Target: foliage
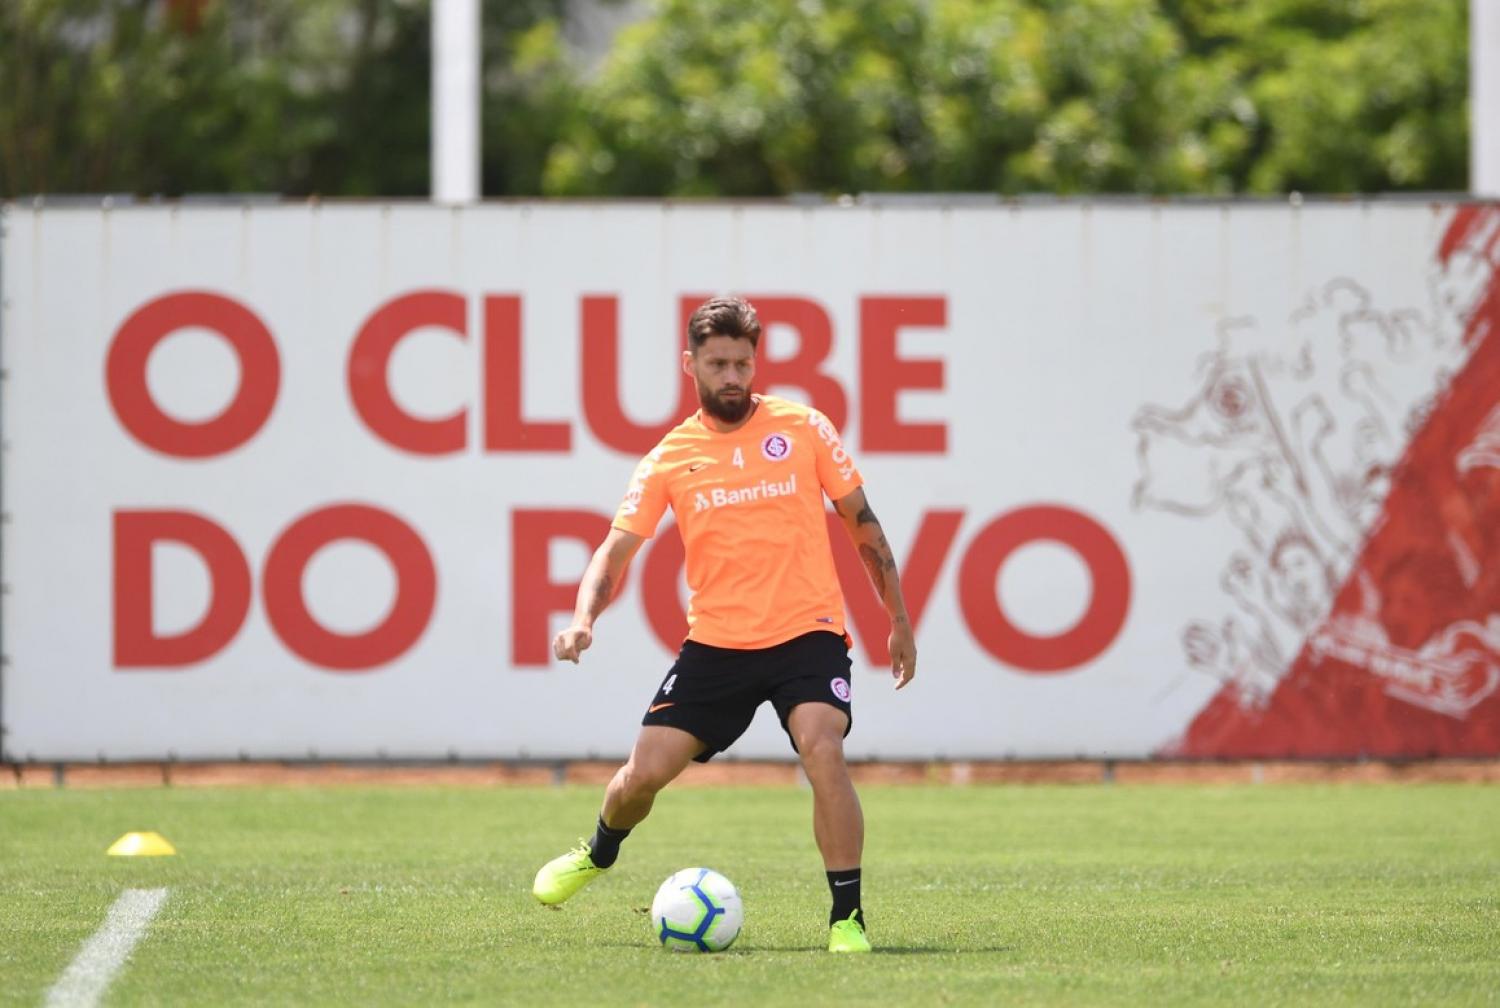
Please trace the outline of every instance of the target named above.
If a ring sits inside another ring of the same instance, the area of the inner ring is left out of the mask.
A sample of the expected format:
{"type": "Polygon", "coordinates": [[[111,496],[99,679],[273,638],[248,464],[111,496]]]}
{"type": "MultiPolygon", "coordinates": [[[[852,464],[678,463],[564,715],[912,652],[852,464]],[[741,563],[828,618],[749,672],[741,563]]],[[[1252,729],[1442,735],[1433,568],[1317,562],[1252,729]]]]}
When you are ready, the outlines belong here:
{"type": "Polygon", "coordinates": [[[912,188],[909,161],[923,159],[929,141],[918,100],[922,20],[914,0],[857,0],[826,4],[811,0],[766,0],[749,6],[733,0],[664,0],[652,18],[623,32],[602,74],[582,95],[582,111],[571,134],[554,150],[545,176],[549,192],[598,194],[765,195],[803,190],[912,188]]]}
{"type": "Polygon", "coordinates": [[[1222,78],[1234,81],[1235,96],[1249,111],[1240,124],[1247,157],[1235,168],[1234,187],[1256,192],[1309,191],[1462,190],[1467,181],[1467,5],[1455,0],[1269,0],[1248,4],[1232,0],[1196,0],[1184,17],[1213,52],[1205,59],[1222,78]]]}
{"type": "Polygon", "coordinates": [[[0,16],[0,92],[8,96],[0,105],[0,192],[126,192],[173,195],[190,192],[417,193],[426,189],[426,93],[411,94],[403,67],[426,60],[426,12],[408,0],[262,0],[249,4],[208,3],[190,24],[172,14],[179,7],[146,0],[14,0],[0,16]]]}
{"type": "MultiPolygon", "coordinates": [[[[597,75],[578,70],[562,31],[569,0],[484,0],[484,191],[486,195],[767,196],[801,192],[890,191],[1206,194],[1464,189],[1467,169],[1467,11],[1461,0],[767,0],[656,0],[648,17],[623,32],[597,75]]],[[[429,0],[7,0],[0,4],[0,196],[44,192],[223,193],[419,196],[428,192],[429,0]]]]}
{"type": "Polygon", "coordinates": [[[622,40],[604,74],[582,96],[586,113],[551,155],[548,189],[556,193],[765,195],[807,190],[1210,193],[1464,188],[1466,152],[1466,22],[1462,4],[1417,0],[922,0],[771,0],[748,7],[731,0],[660,0],[653,16],[622,40]]]}
{"type": "MultiPolygon", "coordinates": [[[[153,194],[264,192],[350,196],[424,196],[429,190],[430,26],[425,0],[176,0],[5,0],[0,18],[0,194],[114,192],[153,194]],[[173,12],[197,11],[190,21],[173,12]]],[[[535,191],[559,106],[571,102],[571,75],[561,64],[555,21],[562,0],[486,0],[483,48],[493,72],[486,81],[486,178],[490,192],[535,191]]]]}
{"type": "Polygon", "coordinates": [[[933,176],[924,183],[927,188],[1011,192],[1174,192],[1215,190],[1217,164],[1207,157],[1195,130],[1202,115],[1194,71],[1176,31],[1153,0],[1082,0],[1064,5],[1042,5],[1014,0],[949,0],[934,4],[926,98],[937,140],[933,176]]]}
{"type": "Polygon", "coordinates": [[[481,184],[483,193],[495,196],[539,195],[542,173],[548,152],[577,109],[579,82],[562,36],[561,23],[566,0],[484,0],[482,11],[484,30],[482,54],[485,69],[482,116],[483,156],[481,184]]]}

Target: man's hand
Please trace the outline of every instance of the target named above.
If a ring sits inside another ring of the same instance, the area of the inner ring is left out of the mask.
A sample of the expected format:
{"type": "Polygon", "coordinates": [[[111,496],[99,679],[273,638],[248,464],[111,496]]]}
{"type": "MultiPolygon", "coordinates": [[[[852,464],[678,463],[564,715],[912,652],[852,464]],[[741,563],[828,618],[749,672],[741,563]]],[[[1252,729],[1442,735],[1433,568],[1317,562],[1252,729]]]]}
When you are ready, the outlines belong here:
{"type": "Polygon", "coordinates": [[[601,545],[594,552],[579,584],[572,625],[558,634],[553,640],[553,652],[557,660],[578,663],[582,653],[592,645],[592,623],[612,600],[631,559],[645,538],[618,528],[611,528],[601,545]]]}
{"type": "Polygon", "coordinates": [[[592,642],[592,633],[590,629],[575,625],[558,633],[553,642],[553,652],[557,659],[578,663],[581,653],[589,648],[592,642]]]}
{"type": "Polygon", "coordinates": [[[891,660],[892,676],[896,679],[895,688],[899,690],[909,683],[915,673],[916,651],[913,631],[908,621],[900,620],[893,623],[888,643],[891,660]]]}

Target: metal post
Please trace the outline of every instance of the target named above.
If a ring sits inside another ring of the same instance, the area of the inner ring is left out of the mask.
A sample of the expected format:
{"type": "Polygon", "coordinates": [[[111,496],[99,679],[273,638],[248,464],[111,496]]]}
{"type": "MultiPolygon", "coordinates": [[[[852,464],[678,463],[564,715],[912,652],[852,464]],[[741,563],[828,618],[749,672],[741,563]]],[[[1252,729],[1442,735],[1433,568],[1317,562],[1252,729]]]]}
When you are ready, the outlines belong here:
{"type": "Polygon", "coordinates": [[[467,203],[480,199],[480,0],[432,0],[431,188],[433,201],[445,203],[467,203]]]}
{"type": "Polygon", "coordinates": [[[1476,195],[1491,198],[1500,198],[1500,0],[1470,0],[1470,138],[1471,142],[1470,191],[1476,195]]]}

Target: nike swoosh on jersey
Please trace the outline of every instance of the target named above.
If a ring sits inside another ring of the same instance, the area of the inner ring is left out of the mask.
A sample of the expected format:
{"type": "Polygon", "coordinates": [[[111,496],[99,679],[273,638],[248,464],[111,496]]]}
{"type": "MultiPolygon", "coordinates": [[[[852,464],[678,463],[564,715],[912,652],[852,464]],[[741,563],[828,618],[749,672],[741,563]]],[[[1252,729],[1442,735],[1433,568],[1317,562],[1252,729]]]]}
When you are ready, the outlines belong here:
{"type": "Polygon", "coordinates": [[[675,702],[667,702],[653,705],[648,708],[648,713],[653,713],[658,711],[675,705],[675,702]]]}
{"type": "Polygon", "coordinates": [[[689,465],[687,472],[693,473],[705,467],[711,463],[705,462],[693,465],[689,465]]]}

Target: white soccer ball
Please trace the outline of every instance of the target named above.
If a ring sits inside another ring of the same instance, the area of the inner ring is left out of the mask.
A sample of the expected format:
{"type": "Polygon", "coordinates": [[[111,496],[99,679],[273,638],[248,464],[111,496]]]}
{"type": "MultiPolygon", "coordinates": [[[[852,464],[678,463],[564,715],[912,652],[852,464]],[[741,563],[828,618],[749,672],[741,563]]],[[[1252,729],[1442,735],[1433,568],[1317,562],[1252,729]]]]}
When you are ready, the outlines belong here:
{"type": "Polygon", "coordinates": [[[675,951],[690,952],[715,952],[728,948],[740,932],[743,921],[743,906],[737,890],[726,877],[710,869],[697,867],[678,871],[663,882],[653,899],[651,913],[653,931],[663,946],[675,951]]]}

